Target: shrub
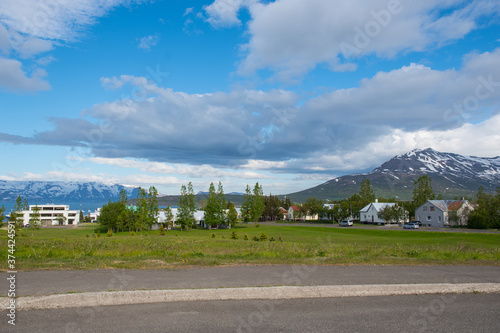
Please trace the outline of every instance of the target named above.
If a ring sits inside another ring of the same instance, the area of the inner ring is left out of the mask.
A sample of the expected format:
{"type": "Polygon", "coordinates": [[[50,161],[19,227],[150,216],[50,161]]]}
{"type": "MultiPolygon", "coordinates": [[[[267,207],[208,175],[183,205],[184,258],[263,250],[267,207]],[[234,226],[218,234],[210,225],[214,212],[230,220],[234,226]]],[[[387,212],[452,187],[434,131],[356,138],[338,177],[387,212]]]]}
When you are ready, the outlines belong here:
{"type": "Polygon", "coordinates": [[[159,232],[160,236],[166,235],[165,234],[164,228],[163,224],[160,224],[159,228],[159,232]]]}
{"type": "Polygon", "coordinates": [[[259,241],[259,238],[256,236],[254,236],[253,239],[255,241],[259,241]]]}
{"type": "Polygon", "coordinates": [[[248,240],[248,236],[246,233],[244,236],[244,240],[248,240]]]}
{"type": "Polygon", "coordinates": [[[130,234],[130,236],[135,236],[135,232],[133,231],[131,231],[130,234]]]}
{"type": "Polygon", "coordinates": [[[212,233],[211,237],[214,238],[216,237],[215,233],[212,233]]]}
{"type": "Polygon", "coordinates": [[[238,239],[237,233],[234,231],[232,231],[231,238],[232,239],[238,239]]]}
{"type": "Polygon", "coordinates": [[[106,237],[112,237],[113,235],[112,229],[110,227],[107,232],[106,237]]]}
{"type": "Polygon", "coordinates": [[[274,237],[272,237],[268,240],[271,242],[275,241],[274,237]]]}
{"type": "Polygon", "coordinates": [[[268,238],[266,234],[265,233],[261,233],[260,237],[260,241],[266,241],[268,238]]]}
{"type": "Polygon", "coordinates": [[[256,227],[260,227],[260,224],[257,223],[255,226],[256,227]]]}

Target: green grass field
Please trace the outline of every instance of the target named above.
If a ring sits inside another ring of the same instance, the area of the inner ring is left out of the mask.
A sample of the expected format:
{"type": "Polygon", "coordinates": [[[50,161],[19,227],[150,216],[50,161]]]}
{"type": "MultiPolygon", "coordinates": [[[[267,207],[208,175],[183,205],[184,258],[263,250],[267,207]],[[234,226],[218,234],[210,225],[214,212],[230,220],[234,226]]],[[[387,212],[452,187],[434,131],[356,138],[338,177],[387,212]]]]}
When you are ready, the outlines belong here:
{"type": "MultiPolygon", "coordinates": [[[[129,268],[139,269],[154,268],[172,268],[195,265],[200,266],[247,264],[310,264],[325,265],[348,264],[433,265],[439,264],[496,265],[500,264],[500,234],[427,232],[416,231],[311,227],[254,225],[249,223],[248,227],[239,226],[231,230],[214,230],[168,231],[162,237],[157,230],[131,236],[129,232],[117,233],[108,238],[104,232],[99,238],[94,235],[95,224],[74,228],[46,228],[35,231],[33,239],[30,231],[24,229],[16,239],[16,270],[66,269],[129,268]],[[267,235],[267,241],[253,241],[253,236],[260,237],[263,232],[267,235]],[[230,239],[233,231],[237,233],[238,239],[230,239]],[[243,240],[246,233],[248,240],[243,240]],[[276,241],[269,241],[271,237],[276,241]]],[[[1,270],[7,270],[7,259],[8,251],[6,231],[1,229],[0,250],[3,260],[0,265],[1,270]]]]}

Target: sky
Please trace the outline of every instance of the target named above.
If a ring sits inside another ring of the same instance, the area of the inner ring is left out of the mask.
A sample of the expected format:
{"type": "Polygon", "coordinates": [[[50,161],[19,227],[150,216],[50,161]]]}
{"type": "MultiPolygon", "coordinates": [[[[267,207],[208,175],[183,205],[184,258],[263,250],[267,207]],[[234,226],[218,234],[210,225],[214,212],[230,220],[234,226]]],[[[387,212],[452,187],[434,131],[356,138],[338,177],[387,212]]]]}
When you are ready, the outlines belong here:
{"type": "Polygon", "coordinates": [[[262,183],[265,193],[284,194],[299,191],[346,174],[368,172],[396,155],[423,148],[474,156],[493,157],[500,155],[500,2],[496,0],[349,0],[206,0],[1,0],[0,5],[0,107],[2,119],[0,130],[0,180],[89,181],[147,187],[154,186],[163,194],[178,194],[181,186],[191,181],[196,191],[207,191],[210,183],[223,182],[225,192],[243,192],[247,184],[262,183]]]}

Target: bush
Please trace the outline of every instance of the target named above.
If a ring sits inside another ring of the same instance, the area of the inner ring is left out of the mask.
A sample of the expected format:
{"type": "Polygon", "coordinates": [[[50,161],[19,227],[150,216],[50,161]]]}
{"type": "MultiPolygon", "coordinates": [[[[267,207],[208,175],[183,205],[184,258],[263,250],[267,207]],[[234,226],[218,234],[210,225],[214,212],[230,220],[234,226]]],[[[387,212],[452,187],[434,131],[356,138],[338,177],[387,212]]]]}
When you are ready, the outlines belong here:
{"type": "Polygon", "coordinates": [[[165,232],[163,224],[160,224],[159,228],[159,232],[160,236],[166,235],[165,234],[165,232]]]}
{"type": "Polygon", "coordinates": [[[259,227],[260,227],[260,223],[259,225],[258,223],[254,226],[259,227]]]}
{"type": "Polygon", "coordinates": [[[259,241],[259,238],[256,236],[254,236],[253,239],[255,241],[259,241]]]}
{"type": "Polygon", "coordinates": [[[135,236],[135,232],[133,231],[131,231],[130,234],[130,236],[135,236]]]}
{"type": "Polygon", "coordinates": [[[248,240],[248,236],[246,233],[244,236],[244,240],[248,240]]]}
{"type": "Polygon", "coordinates": [[[268,238],[266,234],[265,233],[261,233],[260,237],[260,241],[266,241],[268,238]]]}
{"type": "Polygon", "coordinates": [[[232,231],[231,239],[238,239],[237,233],[234,231],[232,231]]]}
{"type": "Polygon", "coordinates": [[[109,228],[107,232],[106,237],[112,237],[113,236],[113,232],[111,228],[109,228]]]}
{"type": "Polygon", "coordinates": [[[215,233],[212,233],[211,237],[214,238],[216,237],[215,233]]]}
{"type": "Polygon", "coordinates": [[[268,240],[271,242],[275,241],[274,237],[272,237],[268,240]]]}

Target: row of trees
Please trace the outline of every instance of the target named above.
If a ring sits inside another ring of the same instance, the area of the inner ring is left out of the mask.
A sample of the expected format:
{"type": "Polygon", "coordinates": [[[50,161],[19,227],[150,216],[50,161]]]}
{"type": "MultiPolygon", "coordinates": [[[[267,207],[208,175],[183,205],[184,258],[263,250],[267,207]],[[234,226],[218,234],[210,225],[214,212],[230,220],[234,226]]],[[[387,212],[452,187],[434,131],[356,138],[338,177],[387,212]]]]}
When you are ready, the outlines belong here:
{"type": "Polygon", "coordinates": [[[494,228],[500,228],[500,187],[497,187],[496,194],[489,194],[485,193],[483,188],[480,187],[477,194],[477,205],[473,211],[469,212],[467,227],[472,228],[481,229],[494,228]]]}
{"type": "Polygon", "coordinates": [[[242,219],[243,217],[243,222],[247,223],[252,221],[257,223],[263,214],[265,210],[265,203],[262,186],[257,182],[254,187],[252,192],[248,184],[247,185],[241,209],[242,219]]]}
{"type": "Polygon", "coordinates": [[[115,202],[110,201],[102,207],[98,221],[103,228],[114,231],[135,230],[142,233],[143,230],[149,230],[154,223],[156,223],[159,211],[158,201],[157,197],[158,193],[156,189],[153,185],[148,191],[139,187],[138,193],[136,210],[127,206],[127,202],[128,198],[125,190],[121,189],[119,200],[115,202]]]}

